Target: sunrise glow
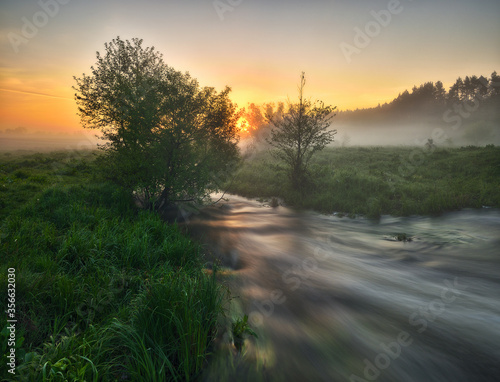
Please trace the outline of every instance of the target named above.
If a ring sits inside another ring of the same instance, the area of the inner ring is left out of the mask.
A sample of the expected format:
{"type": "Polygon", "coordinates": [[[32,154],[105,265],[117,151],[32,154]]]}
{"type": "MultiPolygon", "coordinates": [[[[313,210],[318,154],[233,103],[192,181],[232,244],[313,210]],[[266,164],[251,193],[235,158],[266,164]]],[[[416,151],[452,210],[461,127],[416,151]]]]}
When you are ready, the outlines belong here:
{"type": "MultiPolygon", "coordinates": [[[[303,70],[306,74],[305,97],[321,100],[341,110],[369,107],[390,101],[404,90],[428,81],[442,81],[447,88],[460,76],[475,74],[489,75],[500,64],[500,50],[486,48],[500,45],[500,3],[492,1],[475,2],[447,0],[438,4],[402,1],[385,26],[375,25],[375,14],[387,13],[387,1],[351,2],[244,2],[225,11],[215,9],[212,2],[191,3],[113,1],[105,2],[91,1],[58,3],[44,25],[34,26],[31,34],[25,36],[35,15],[45,12],[37,2],[3,2],[0,14],[0,132],[19,128],[53,134],[70,134],[82,130],[73,95],[74,77],[89,72],[96,61],[96,51],[103,52],[105,43],[118,36],[127,39],[137,37],[163,54],[164,61],[176,70],[187,71],[203,86],[210,86],[221,92],[225,86],[231,86],[230,98],[241,108],[250,103],[284,102],[296,99],[299,76],[303,70]],[[367,36],[364,28],[371,25],[372,29],[367,36]]],[[[241,135],[250,129],[240,120],[241,135]]]]}
{"type": "Polygon", "coordinates": [[[237,122],[237,127],[239,131],[240,136],[244,137],[245,136],[249,134],[249,131],[251,128],[248,121],[243,117],[240,117],[237,122]]]}

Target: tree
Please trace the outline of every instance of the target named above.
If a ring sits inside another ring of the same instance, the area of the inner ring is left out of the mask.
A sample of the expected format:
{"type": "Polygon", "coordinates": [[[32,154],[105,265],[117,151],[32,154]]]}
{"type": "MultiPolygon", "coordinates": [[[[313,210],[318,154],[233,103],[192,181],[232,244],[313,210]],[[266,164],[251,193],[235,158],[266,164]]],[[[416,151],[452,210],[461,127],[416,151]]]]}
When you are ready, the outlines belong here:
{"type": "Polygon", "coordinates": [[[82,123],[85,128],[100,130],[106,143],[100,146],[105,151],[102,160],[110,178],[143,198],[147,206],[159,209],[171,202],[179,200],[199,200],[218,187],[214,174],[220,179],[229,173],[230,167],[238,157],[236,120],[240,117],[228,96],[230,87],[218,93],[211,87],[200,88],[198,82],[187,73],[181,73],[166,65],[160,53],[152,47],[144,48],[140,39],[123,41],[119,37],[105,44],[105,55],[97,54],[97,63],[91,70],[91,74],[76,78],[75,95],[82,123]]]}
{"type": "Polygon", "coordinates": [[[250,103],[244,115],[245,120],[246,119],[253,130],[257,130],[261,128],[266,122],[265,118],[262,114],[261,108],[260,108],[256,105],[254,103],[250,103]]]}
{"type": "Polygon", "coordinates": [[[500,95],[500,74],[499,76],[495,70],[491,75],[490,82],[489,80],[489,85],[491,96],[496,96],[500,95]]]}
{"type": "Polygon", "coordinates": [[[484,98],[488,96],[488,79],[485,77],[481,75],[477,80],[476,85],[476,90],[477,94],[480,99],[484,98]]]}
{"type": "Polygon", "coordinates": [[[265,115],[273,126],[267,142],[276,149],[272,152],[278,159],[285,163],[292,186],[296,190],[302,191],[307,179],[309,161],[314,154],[333,141],[337,130],[329,130],[330,123],[335,114],[333,114],[336,107],[326,106],[320,100],[313,103],[309,100],[304,99],[303,94],[305,83],[305,73],[302,72],[300,81],[298,103],[288,103],[286,112],[265,115]]]}
{"type": "Polygon", "coordinates": [[[433,94],[436,101],[437,99],[438,103],[438,104],[442,104],[445,102],[446,96],[446,90],[445,90],[442,82],[441,81],[437,81],[435,85],[434,91],[433,94]]]}
{"type": "Polygon", "coordinates": [[[460,101],[464,100],[464,85],[463,81],[461,77],[458,77],[456,81],[450,88],[448,94],[448,100],[450,104],[460,101]]]}

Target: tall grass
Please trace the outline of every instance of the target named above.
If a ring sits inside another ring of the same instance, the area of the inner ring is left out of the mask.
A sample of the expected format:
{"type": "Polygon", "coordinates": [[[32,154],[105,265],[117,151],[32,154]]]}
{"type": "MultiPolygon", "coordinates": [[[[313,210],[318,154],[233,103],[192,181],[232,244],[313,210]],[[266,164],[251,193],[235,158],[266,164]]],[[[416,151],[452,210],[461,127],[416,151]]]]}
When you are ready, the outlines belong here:
{"type": "Polygon", "coordinates": [[[133,304],[135,306],[128,324],[116,321],[111,325],[111,335],[108,340],[126,343],[129,351],[123,358],[123,362],[132,380],[144,380],[159,381],[172,380],[179,381],[190,380],[202,370],[210,341],[216,334],[215,328],[222,304],[222,294],[214,276],[210,277],[193,277],[181,271],[165,273],[160,279],[150,284],[138,295],[133,304]]]}
{"type": "MultiPolygon", "coordinates": [[[[138,381],[178,381],[191,380],[200,372],[217,329],[224,293],[213,277],[203,273],[203,258],[199,247],[182,234],[176,225],[167,225],[155,213],[137,210],[130,195],[109,184],[94,178],[88,170],[92,164],[73,164],[58,153],[23,157],[1,157],[0,187],[3,206],[10,206],[1,210],[0,261],[1,269],[16,268],[16,316],[18,323],[16,334],[19,339],[17,374],[14,379],[25,381],[138,381]],[[32,194],[23,193],[13,201],[10,197],[18,190],[25,190],[27,184],[35,184],[32,194]]],[[[6,299],[7,285],[6,272],[0,273],[0,297],[6,299]]],[[[1,356],[0,377],[11,381],[11,375],[7,373],[5,355],[1,356]]],[[[0,318],[0,331],[6,327],[5,315],[0,318]]],[[[7,339],[5,330],[0,336],[0,344],[4,344],[7,339]]]]}
{"type": "Polygon", "coordinates": [[[286,203],[299,207],[307,208],[329,213],[361,214],[376,218],[382,214],[403,215],[422,214],[437,214],[447,211],[470,207],[477,208],[484,206],[500,207],[500,148],[491,146],[448,149],[436,149],[431,152],[416,147],[346,147],[325,149],[314,157],[311,164],[311,182],[305,195],[293,191],[285,173],[279,170],[278,165],[270,154],[264,151],[259,153],[243,164],[238,175],[230,186],[229,192],[249,197],[282,197],[286,203]],[[412,158],[418,158],[421,162],[412,165],[412,158]]]}

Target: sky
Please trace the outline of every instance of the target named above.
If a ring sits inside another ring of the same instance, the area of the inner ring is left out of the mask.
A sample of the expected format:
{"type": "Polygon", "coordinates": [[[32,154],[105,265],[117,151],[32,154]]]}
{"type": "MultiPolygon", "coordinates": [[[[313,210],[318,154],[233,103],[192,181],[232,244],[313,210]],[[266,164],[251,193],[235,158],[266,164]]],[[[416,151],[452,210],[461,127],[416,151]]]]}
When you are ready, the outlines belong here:
{"type": "Polygon", "coordinates": [[[494,71],[500,71],[500,1],[496,0],[328,0],[30,0],[0,0],[0,132],[23,130],[53,134],[74,134],[82,131],[74,98],[74,77],[89,72],[96,59],[96,51],[104,52],[104,44],[119,36],[123,39],[142,38],[145,46],[153,46],[162,53],[166,63],[177,70],[190,73],[203,86],[212,86],[221,91],[226,85],[232,87],[231,97],[241,108],[252,103],[276,102],[296,99],[301,71],[306,73],[305,96],[323,101],[342,110],[375,106],[380,103],[389,102],[401,92],[428,81],[442,81],[447,88],[461,75],[489,75],[494,71]]]}

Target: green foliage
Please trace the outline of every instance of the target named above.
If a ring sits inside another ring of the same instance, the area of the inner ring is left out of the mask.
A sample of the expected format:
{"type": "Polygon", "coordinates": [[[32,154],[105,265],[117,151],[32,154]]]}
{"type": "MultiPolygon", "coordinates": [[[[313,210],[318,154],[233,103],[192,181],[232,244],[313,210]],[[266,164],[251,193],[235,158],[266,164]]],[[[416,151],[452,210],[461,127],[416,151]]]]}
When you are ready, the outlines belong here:
{"type": "Polygon", "coordinates": [[[134,191],[145,201],[146,206],[160,209],[171,201],[201,198],[216,190],[231,171],[238,157],[236,123],[239,117],[235,106],[229,99],[229,87],[218,94],[212,87],[200,88],[198,82],[187,73],[178,72],[164,63],[161,55],[153,47],[143,48],[141,40],[124,41],[117,37],[105,46],[105,55],[97,54],[97,61],[90,74],[76,79],[76,98],[82,123],[85,128],[100,129],[106,142],[102,147],[106,154],[100,158],[101,166],[109,178],[130,191],[134,191]]]}
{"type": "Polygon", "coordinates": [[[382,214],[403,215],[422,214],[437,214],[447,211],[470,207],[479,208],[483,206],[500,207],[500,148],[491,145],[487,147],[468,147],[453,149],[436,149],[423,152],[426,148],[382,147],[354,147],[327,149],[319,153],[311,162],[311,176],[314,184],[304,198],[287,185],[285,174],[273,171],[277,160],[268,153],[260,152],[252,160],[246,161],[228,191],[249,197],[267,197],[280,196],[287,204],[329,213],[336,212],[353,215],[362,214],[372,218],[377,218],[382,214]],[[425,156],[425,163],[408,169],[402,165],[417,150],[425,156]]]}
{"type": "Polygon", "coordinates": [[[93,361],[82,354],[89,354],[91,344],[78,335],[66,328],[63,335],[58,332],[51,335],[49,341],[43,344],[40,352],[32,352],[25,355],[24,361],[18,369],[20,375],[35,381],[40,380],[44,382],[49,381],[54,382],[58,381],[85,382],[90,381],[97,382],[99,373],[93,361]]]}
{"type": "Polygon", "coordinates": [[[189,380],[200,372],[205,359],[199,355],[206,353],[211,340],[215,338],[215,330],[218,316],[221,312],[222,298],[221,287],[214,278],[203,274],[193,276],[181,271],[164,273],[160,278],[152,280],[133,302],[134,307],[129,324],[115,322],[113,328],[115,336],[111,340],[118,338],[125,342],[131,352],[125,356],[124,363],[128,365],[127,370],[132,380],[138,380],[147,375],[147,380],[169,381],[174,380],[189,380]]]}
{"type": "Polygon", "coordinates": [[[308,165],[313,155],[324,148],[333,141],[336,130],[328,130],[335,109],[330,106],[326,106],[320,101],[313,103],[303,98],[303,89],[305,85],[305,74],[302,72],[299,90],[299,102],[295,104],[289,103],[286,113],[276,113],[267,117],[273,126],[268,142],[274,148],[273,155],[279,160],[285,164],[292,186],[295,190],[304,191],[304,186],[308,180],[308,165]]]}
{"type": "Polygon", "coordinates": [[[238,318],[235,322],[232,323],[232,329],[233,341],[236,348],[240,353],[244,343],[245,335],[250,335],[258,338],[257,334],[252,330],[248,323],[248,316],[244,315],[242,318],[238,318]]]}

